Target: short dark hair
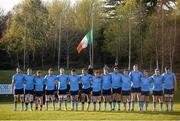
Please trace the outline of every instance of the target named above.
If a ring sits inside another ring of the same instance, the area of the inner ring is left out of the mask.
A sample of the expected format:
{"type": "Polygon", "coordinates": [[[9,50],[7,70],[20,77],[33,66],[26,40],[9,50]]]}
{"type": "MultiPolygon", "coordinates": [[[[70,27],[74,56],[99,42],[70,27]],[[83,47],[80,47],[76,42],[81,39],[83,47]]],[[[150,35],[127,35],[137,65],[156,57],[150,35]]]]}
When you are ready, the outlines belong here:
{"type": "Polygon", "coordinates": [[[87,71],[87,68],[82,68],[82,70],[87,71]]]}
{"type": "Polygon", "coordinates": [[[167,66],[164,68],[167,70],[169,70],[169,67],[167,66]]]}
{"type": "Polygon", "coordinates": [[[133,65],[138,67],[138,64],[135,64],[133,65]]]}
{"type": "Polygon", "coordinates": [[[118,66],[114,66],[114,69],[118,69],[119,71],[119,67],[118,66]]]}
{"type": "Polygon", "coordinates": [[[41,71],[39,70],[37,70],[36,73],[41,73],[41,71]]]}
{"type": "Polygon", "coordinates": [[[51,68],[49,68],[48,71],[53,71],[53,69],[51,68]]]}
{"type": "Polygon", "coordinates": [[[128,72],[130,71],[126,68],[125,67],[124,71],[128,71],[128,72]]]}
{"type": "Polygon", "coordinates": [[[76,69],[73,68],[72,70],[71,68],[71,72],[76,72],[76,69]]]}

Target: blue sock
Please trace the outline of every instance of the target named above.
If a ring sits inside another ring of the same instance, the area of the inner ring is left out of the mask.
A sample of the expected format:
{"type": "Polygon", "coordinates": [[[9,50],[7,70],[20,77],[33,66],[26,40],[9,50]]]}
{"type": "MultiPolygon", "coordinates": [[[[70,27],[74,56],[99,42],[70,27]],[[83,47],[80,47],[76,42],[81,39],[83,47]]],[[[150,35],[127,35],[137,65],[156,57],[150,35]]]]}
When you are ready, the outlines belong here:
{"type": "Polygon", "coordinates": [[[162,111],[163,104],[164,103],[160,102],[160,111],[162,111]]]}
{"type": "Polygon", "coordinates": [[[78,101],[76,101],[76,110],[78,110],[78,101]]]}
{"type": "Polygon", "coordinates": [[[96,102],[92,103],[94,104],[94,111],[96,111],[96,102]]]}
{"type": "Polygon", "coordinates": [[[59,100],[59,108],[61,111],[62,100],[59,100]]]}
{"type": "Polygon", "coordinates": [[[26,109],[27,111],[28,109],[28,103],[25,103],[26,109]]]}
{"type": "Polygon", "coordinates": [[[107,103],[105,101],[104,104],[104,110],[106,110],[107,103]]]}
{"type": "Polygon", "coordinates": [[[101,103],[100,101],[98,107],[99,105],[99,111],[101,111],[101,103]]]}
{"type": "Polygon", "coordinates": [[[112,102],[109,102],[110,106],[110,110],[112,110],[112,102]]]}
{"type": "Polygon", "coordinates": [[[139,110],[140,109],[141,109],[142,104],[141,101],[138,101],[139,110]]]}
{"type": "Polygon", "coordinates": [[[56,101],[54,100],[52,101],[53,109],[54,111],[55,109],[55,105],[56,101]]]}
{"type": "Polygon", "coordinates": [[[118,101],[118,110],[120,110],[120,105],[121,101],[118,101]]]}
{"type": "Polygon", "coordinates": [[[67,111],[67,100],[64,100],[65,111],[66,109],[67,111]]]}
{"type": "Polygon", "coordinates": [[[22,102],[22,112],[24,109],[24,102],[22,102]]]}
{"type": "Polygon", "coordinates": [[[90,106],[90,102],[88,102],[87,110],[89,110],[90,106]]]}
{"type": "Polygon", "coordinates": [[[124,110],[126,110],[126,102],[123,102],[124,106],[124,110]]]}
{"type": "Polygon", "coordinates": [[[84,110],[84,102],[82,102],[82,110],[84,110]]]}
{"type": "Polygon", "coordinates": [[[156,110],[156,102],[153,102],[153,109],[156,110]]]}
{"type": "Polygon", "coordinates": [[[72,101],[72,110],[74,110],[74,101],[72,101]]]}
{"type": "Polygon", "coordinates": [[[170,111],[173,111],[173,101],[170,101],[170,111]]]}
{"type": "Polygon", "coordinates": [[[130,102],[132,103],[132,110],[134,110],[134,101],[130,102]]]}
{"type": "Polygon", "coordinates": [[[128,109],[130,112],[131,106],[131,102],[128,102],[128,109]]]}
{"type": "Polygon", "coordinates": [[[144,101],[141,101],[142,105],[141,107],[143,111],[144,105],[144,101]]]}
{"type": "Polygon", "coordinates": [[[147,100],[146,102],[146,112],[148,110],[148,106],[149,102],[147,100]]]}
{"type": "Polygon", "coordinates": [[[30,109],[32,110],[33,105],[33,101],[31,101],[30,104],[30,109]]]}
{"type": "Polygon", "coordinates": [[[168,101],[166,101],[166,110],[168,110],[168,101]]]}
{"type": "Polygon", "coordinates": [[[48,101],[46,101],[46,110],[48,110],[48,101]]]}
{"type": "Polygon", "coordinates": [[[117,108],[116,107],[116,101],[113,101],[113,109],[117,108]]]}

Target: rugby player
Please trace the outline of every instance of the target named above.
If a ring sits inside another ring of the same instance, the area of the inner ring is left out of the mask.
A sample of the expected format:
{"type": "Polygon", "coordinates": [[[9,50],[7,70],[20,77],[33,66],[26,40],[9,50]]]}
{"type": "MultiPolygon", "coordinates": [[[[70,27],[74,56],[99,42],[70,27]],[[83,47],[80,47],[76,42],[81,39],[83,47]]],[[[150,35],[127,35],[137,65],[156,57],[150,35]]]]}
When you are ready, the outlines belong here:
{"type": "Polygon", "coordinates": [[[149,72],[146,70],[144,70],[143,73],[143,77],[141,77],[141,111],[143,111],[144,103],[145,101],[146,105],[145,111],[149,110],[148,109],[149,100],[150,94],[150,87],[152,80],[150,76],[149,78],[149,72]]]}
{"type": "Polygon", "coordinates": [[[114,111],[116,107],[116,103],[118,103],[118,111],[120,111],[120,107],[121,97],[122,81],[122,74],[119,73],[119,69],[116,65],[114,68],[114,72],[111,73],[112,81],[112,90],[113,96],[112,94],[113,102],[113,109],[114,111]]]}
{"type": "Polygon", "coordinates": [[[87,106],[87,110],[89,110],[91,101],[91,89],[92,91],[91,87],[92,75],[91,75],[87,73],[87,69],[85,68],[83,68],[82,71],[81,80],[80,78],[82,85],[82,89],[81,93],[82,99],[82,110],[84,110],[84,107],[85,99],[87,99],[87,104],[88,102],[87,106]]]}
{"type": "Polygon", "coordinates": [[[65,75],[64,70],[64,68],[60,68],[60,75],[57,76],[58,84],[58,88],[59,94],[58,92],[59,104],[59,110],[61,110],[61,106],[63,101],[64,101],[64,107],[66,111],[67,109],[67,96],[68,92],[67,88],[68,80],[68,75],[65,75]]]}
{"type": "Polygon", "coordinates": [[[172,72],[171,73],[169,67],[165,67],[165,73],[163,74],[164,84],[165,84],[164,87],[164,94],[166,105],[166,111],[168,111],[168,103],[170,103],[170,110],[172,113],[173,109],[174,94],[174,90],[175,92],[177,89],[177,83],[175,74],[172,72]]]}
{"type": "Polygon", "coordinates": [[[102,80],[101,75],[99,70],[96,70],[95,73],[95,75],[92,80],[92,96],[93,104],[94,106],[93,111],[96,111],[96,103],[98,103],[98,110],[101,111],[101,96],[102,84],[102,80]]]}
{"type": "Polygon", "coordinates": [[[111,75],[109,73],[107,68],[105,67],[104,66],[103,71],[104,73],[102,77],[102,85],[103,93],[104,107],[104,111],[106,111],[106,108],[108,102],[110,105],[110,112],[112,109],[112,105],[111,90],[111,75]]]}
{"type": "Polygon", "coordinates": [[[17,108],[18,98],[20,98],[20,102],[22,103],[22,111],[24,111],[24,76],[25,75],[21,74],[21,69],[20,68],[16,68],[16,74],[13,75],[12,80],[12,89],[14,96],[14,111],[17,111],[17,108]]]}
{"type": "Polygon", "coordinates": [[[44,78],[41,73],[41,71],[36,71],[36,75],[34,79],[35,85],[35,97],[36,111],[38,111],[38,102],[40,102],[40,111],[42,111],[43,103],[43,99],[44,85],[44,78]]]}
{"type": "Polygon", "coordinates": [[[74,104],[76,104],[76,112],[78,109],[78,102],[79,92],[79,88],[80,76],[76,75],[76,70],[74,69],[71,70],[71,75],[69,75],[70,90],[71,97],[72,103],[72,111],[74,111],[74,104]]]}
{"type": "Polygon", "coordinates": [[[44,79],[45,81],[46,86],[45,91],[46,89],[46,96],[45,94],[46,98],[46,111],[48,111],[48,107],[50,99],[52,101],[53,109],[54,111],[55,109],[55,87],[57,82],[57,78],[54,74],[53,76],[53,71],[51,67],[48,71],[48,75],[46,75],[44,79]]]}
{"type": "Polygon", "coordinates": [[[159,99],[160,107],[160,111],[162,111],[163,103],[163,77],[164,76],[160,75],[160,73],[159,69],[155,69],[155,74],[150,78],[152,78],[153,88],[154,86],[153,93],[153,112],[157,111],[156,110],[156,103],[159,99]]]}
{"type": "Polygon", "coordinates": [[[133,66],[133,71],[131,71],[129,75],[130,75],[132,83],[131,92],[131,101],[132,107],[131,111],[134,111],[134,107],[135,97],[137,93],[137,98],[139,105],[139,111],[140,109],[140,104],[141,90],[141,84],[140,86],[141,82],[141,77],[143,76],[142,71],[141,73],[138,69],[138,65],[137,64],[133,66]]]}
{"type": "Polygon", "coordinates": [[[126,111],[126,105],[128,102],[128,111],[130,111],[131,102],[130,98],[131,84],[131,78],[130,78],[128,69],[124,69],[124,73],[123,71],[124,74],[122,76],[122,94],[124,107],[124,111],[126,111]]]}
{"type": "Polygon", "coordinates": [[[24,77],[25,85],[25,101],[26,107],[25,111],[29,110],[28,109],[28,105],[30,101],[30,109],[32,112],[32,108],[34,99],[34,76],[32,74],[32,69],[30,68],[27,69],[27,73],[24,77]]]}

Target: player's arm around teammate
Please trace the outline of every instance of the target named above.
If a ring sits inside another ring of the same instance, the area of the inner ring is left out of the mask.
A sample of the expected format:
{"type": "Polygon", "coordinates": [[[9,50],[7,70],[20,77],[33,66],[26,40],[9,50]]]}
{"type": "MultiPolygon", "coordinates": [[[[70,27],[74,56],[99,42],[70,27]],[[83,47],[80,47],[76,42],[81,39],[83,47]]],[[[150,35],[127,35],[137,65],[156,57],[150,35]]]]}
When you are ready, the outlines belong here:
{"type": "Polygon", "coordinates": [[[44,77],[42,77],[42,75],[41,71],[37,70],[39,71],[36,71],[36,75],[34,79],[35,83],[35,101],[36,111],[38,111],[38,102],[40,102],[40,111],[42,111],[43,103],[43,99],[44,85],[44,77]]]}
{"type": "Polygon", "coordinates": [[[57,78],[54,74],[53,76],[53,71],[51,67],[48,71],[48,75],[45,76],[46,90],[46,97],[45,95],[46,99],[46,112],[48,109],[49,101],[52,101],[53,109],[54,111],[55,109],[55,87],[57,80],[57,78]]]}
{"type": "Polygon", "coordinates": [[[81,99],[82,103],[82,110],[84,110],[84,105],[86,98],[87,100],[87,112],[89,110],[91,101],[91,85],[92,75],[91,75],[87,73],[87,69],[85,68],[82,69],[81,81],[82,85],[81,95],[82,101],[81,99]]]}
{"type": "Polygon", "coordinates": [[[92,80],[92,94],[93,106],[93,108],[94,106],[93,111],[96,111],[96,103],[98,103],[98,110],[101,111],[101,95],[102,85],[102,81],[101,74],[99,70],[96,70],[95,73],[95,75],[92,80]]]}
{"type": "Polygon", "coordinates": [[[110,105],[110,112],[112,109],[112,105],[111,90],[111,79],[112,79],[110,74],[109,73],[107,68],[103,68],[102,84],[103,92],[104,107],[104,111],[106,111],[106,107],[108,102],[110,105]]]}
{"type": "Polygon", "coordinates": [[[118,111],[120,111],[121,96],[122,84],[122,74],[119,73],[119,69],[116,65],[114,68],[114,72],[112,74],[111,72],[112,80],[112,94],[113,106],[113,110],[115,110],[116,106],[116,102],[118,105],[118,111]]]}
{"type": "Polygon", "coordinates": [[[139,105],[137,106],[139,106],[139,110],[142,110],[140,108],[141,94],[141,85],[140,87],[141,82],[141,78],[143,74],[138,70],[138,65],[137,64],[133,66],[133,71],[131,71],[129,75],[130,75],[132,83],[131,92],[131,102],[132,106],[130,107],[132,107],[131,111],[134,111],[134,108],[135,98],[137,94],[137,100],[139,105]]]}
{"type": "Polygon", "coordinates": [[[61,106],[63,101],[64,101],[64,109],[67,110],[67,95],[68,91],[67,87],[68,81],[68,75],[65,75],[64,69],[62,68],[60,68],[60,75],[57,76],[58,82],[58,90],[59,94],[58,92],[59,106],[59,110],[61,110],[61,106]]]}
{"type": "Polygon", "coordinates": [[[160,105],[160,111],[162,111],[163,103],[163,77],[164,76],[160,75],[160,73],[159,69],[155,69],[155,73],[152,77],[153,85],[154,86],[153,93],[153,112],[157,111],[156,110],[156,102],[159,101],[160,105]]]}
{"type": "Polygon", "coordinates": [[[29,110],[28,109],[28,105],[30,101],[30,110],[32,111],[33,104],[34,100],[34,75],[32,75],[32,69],[30,68],[27,69],[27,73],[24,77],[25,85],[25,103],[26,107],[25,111],[29,110]]]}
{"type": "Polygon", "coordinates": [[[141,79],[141,111],[143,111],[144,105],[145,102],[145,111],[149,110],[148,109],[149,100],[150,94],[150,90],[151,80],[152,80],[150,76],[149,78],[149,74],[148,70],[144,70],[143,73],[143,77],[141,79]]]}
{"type": "Polygon", "coordinates": [[[20,68],[16,68],[16,74],[13,75],[12,80],[12,88],[14,96],[14,111],[17,111],[17,108],[18,98],[20,98],[20,102],[22,103],[22,111],[24,111],[24,76],[25,75],[21,74],[21,69],[20,68]]]}
{"type": "Polygon", "coordinates": [[[76,70],[74,69],[71,70],[71,75],[69,75],[70,88],[70,92],[72,104],[72,111],[74,111],[74,106],[76,103],[76,112],[78,109],[78,104],[79,90],[79,84],[80,78],[77,74],[76,76],[76,70]]]}
{"type": "Polygon", "coordinates": [[[171,73],[169,67],[165,67],[165,73],[163,74],[164,86],[164,94],[166,105],[166,111],[168,111],[169,104],[170,102],[170,110],[172,113],[173,109],[174,95],[174,91],[178,90],[177,89],[177,83],[175,74],[172,72],[171,73]]]}
{"type": "Polygon", "coordinates": [[[122,76],[122,94],[124,107],[124,111],[126,111],[127,107],[126,109],[127,102],[128,104],[128,111],[130,111],[131,101],[130,97],[131,85],[131,78],[130,78],[128,69],[124,69],[124,73],[123,71],[124,74],[122,76]]]}

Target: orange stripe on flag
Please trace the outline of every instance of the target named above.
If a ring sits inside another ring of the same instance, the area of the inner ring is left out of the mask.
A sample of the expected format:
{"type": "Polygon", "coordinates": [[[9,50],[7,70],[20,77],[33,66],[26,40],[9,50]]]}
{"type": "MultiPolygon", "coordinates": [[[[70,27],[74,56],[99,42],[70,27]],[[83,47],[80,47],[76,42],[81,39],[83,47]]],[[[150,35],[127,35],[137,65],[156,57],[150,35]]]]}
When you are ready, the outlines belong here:
{"type": "Polygon", "coordinates": [[[77,48],[78,54],[80,53],[83,48],[82,45],[81,41],[77,48]]]}

